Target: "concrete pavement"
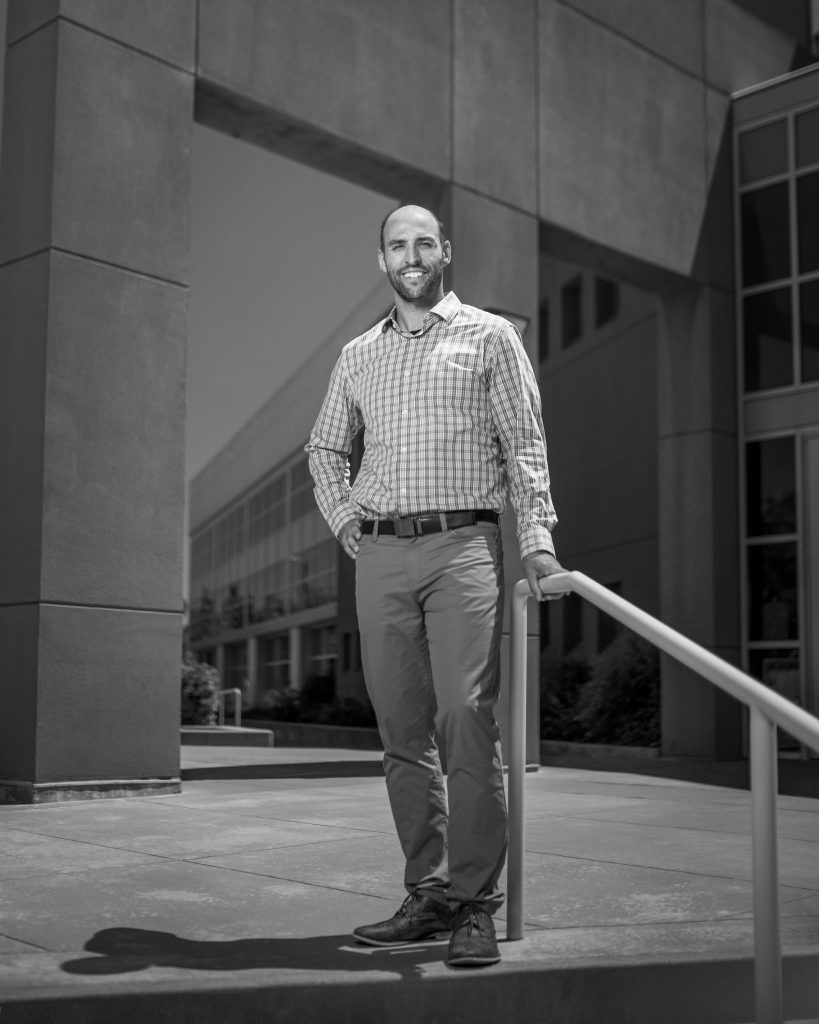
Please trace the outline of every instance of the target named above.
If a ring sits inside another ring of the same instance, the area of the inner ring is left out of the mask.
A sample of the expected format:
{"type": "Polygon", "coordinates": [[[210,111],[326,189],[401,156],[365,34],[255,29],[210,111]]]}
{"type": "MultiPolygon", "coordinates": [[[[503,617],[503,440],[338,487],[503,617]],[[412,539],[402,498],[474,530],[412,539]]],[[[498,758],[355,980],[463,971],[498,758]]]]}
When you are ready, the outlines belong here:
{"type": "MultiPolygon", "coordinates": [[[[574,1024],[713,1024],[753,1020],[750,807],[748,792],[665,777],[549,767],[527,776],[527,936],[519,942],[501,944],[502,964],[484,970],[454,971],[444,965],[445,944],[427,943],[392,951],[357,946],[348,933],[356,924],[391,916],[402,897],[401,858],[381,778],[380,753],[367,751],[184,746],[182,794],[31,806],[0,806],[0,1024],[99,1022],[390,1022],[570,1022],[574,1024]]],[[[780,869],[786,1008],[790,1019],[819,1017],[819,801],[801,797],[780,798],[780,869]]]]}

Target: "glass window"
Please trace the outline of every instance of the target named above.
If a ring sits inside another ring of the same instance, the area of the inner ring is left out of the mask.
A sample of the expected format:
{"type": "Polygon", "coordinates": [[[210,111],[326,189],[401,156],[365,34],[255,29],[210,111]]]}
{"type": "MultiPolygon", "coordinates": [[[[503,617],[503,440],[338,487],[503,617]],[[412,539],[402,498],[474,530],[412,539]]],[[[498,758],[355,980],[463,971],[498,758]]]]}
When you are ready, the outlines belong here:
{"type": "Polygon", "coordinates": [[[750,537],[756,536],[795,533],[796,526],[795,444],[793,436],[748,443],[746,449],[747,530],[750,537]]]}
{"type": "Polygon", "coordinates": [[[787,123],[785,119],[743,132],[739,139],[739,165],[740,181],[744,184],[770,177],[786,172],[788,168],[787,141],[787,123]]]}
{"type": "Polygon", "coordinates": [[[540,363],[544,362],[549,356],[550,326],[549,319],[550,305],[548,299],[543,299],[540,303],[539,309],[538,326],[538,359],[540,363]]]}
{"type": "Polygon", "coordinates": [[[798,177],[797,182],[797,212],[799,228],[799,265],[801,273],[808,273],[819,269],[819,172],[798,177]]]}
{"type": "Polygon", "coordinates": [[[219,588],[218,592],[221,598],[221,625],[224,630],[241,629],[246,625],[248,620],[247,615],[249,611],[249,599],[243,596],[240,583],[232,582],[226,587],[219,588]]]}
{"type": "Polygon", "coordinates": [[[741,220],[743,283],[749,286],[788,277],[790,273],[790,239],[788,205],[788,183],[784,182],[743,194],[741,198],[741,220]]]}
{"type": "MultiPolygon", "coordinates": [[[[798,650],[780,648],[751,650],[749,657],[749,671],[751,675],[796,704],[801,705],[800,661],[798,650]]],[[[783,730],[777,728],[778,747],[780,751],[798,751],[800,742],[783,730]]]]}
{"type": "Polygon", "coordinates": [[[796,546],[795,542],[748,546],[748,559],[750,598],[749,641],[798,640],[798,611],[796,546]]]}
{"type": "Polygon", "coordinates": [[[266,485],[260,492],[252,496],[248,504],[249,532],[251,544],[259,542],[285,526],[286,520],[286,476],[282,474],[266,485]]]}
{"type": "Polygon", "coordinates": [[[267,621],[284,615],[287,611],[287,561],[279,561],[253,574],[250,581],[249,607],[252,622],[267,621]]]}
{"type": "Polygon", "coordinates": [[[299,463],[291,469],[291,519],[295,519],[317,509],[314,493],[314,484],[310,474],[308,460],[299,463]]]}
{"type": "Polygon", "coordinates": [[[796,116],[796,160],[797,166],[802,167],[819,162],[819,106],[796,116]]]}
{"type": "Polygon", "coordinates": [[[595,326],[599,328],[616,317],[619,311],[620,301],[619,287],[617,283],[604,278],[596,277],[595,282],[595,326]]]}
{"type": "Polygon", "coordinates": [[[793,384],[792,332],[791,294],[789,287],[748,296],[744,300],[744,351],[745,391],[751,391],[793,384]]]}
{"type": "Polygon", "coordinates": [[[577,341],[582,335],[582,278],[577,276],[561,288],[561,337],[563,346],[565,347],[577,341]]]}
{"type": "Polygon", "coordinates": [[[272,690],[287,690],[290,686],[290,651],[289,636],[286,632],[265,638],[262,643],[262,687],[265,692],[272,690]]]}
{"type": "Polygon", "coordinates": [[[337,596],[338,555],[339,549],[336,540],[332,538],[292,556],[291,599],[292,610],[298,610],[317,606],[335,600],[337,596]]]}
{"type": "Polygon", "coordinates": [[[335,626],[322,626],[306,629],[304,633],[305,673],[304,690],[319,703],[332,702],[334,695],[337,655],[335,626]]]}
{"type": "Polygon", "coordinates": [[[750,651],[749,660],[750,674],[794,702],[800,703],[799,661],[798,652],[793,649],[759,649],[750,651]]]}
{"type": "Polygon", "coordinates": [[[189,632],[191,643],[208,636],[219,632],[219,625],[218,618],[215,613],[215,603],[207,588],[201,588],[198,599],[192,598],[190,605],[190,615],[189,632]]]}
{"type": "MultiPolygon", "coordinates": [[[[224,651],[225,655],[223,689],[238,688],[244,692],[247,680],[247,645],[246,642],[225,645],[224,651]]],[[[232,709],[233,705],[232,698],[227,698],[228,703],[225,708],[232,709]]]]}
{"type": "Polygon", "coordinates": [[[802,382],[819,381],[819,279],[802,285],[800,289],[800,329],[802,382]]]}

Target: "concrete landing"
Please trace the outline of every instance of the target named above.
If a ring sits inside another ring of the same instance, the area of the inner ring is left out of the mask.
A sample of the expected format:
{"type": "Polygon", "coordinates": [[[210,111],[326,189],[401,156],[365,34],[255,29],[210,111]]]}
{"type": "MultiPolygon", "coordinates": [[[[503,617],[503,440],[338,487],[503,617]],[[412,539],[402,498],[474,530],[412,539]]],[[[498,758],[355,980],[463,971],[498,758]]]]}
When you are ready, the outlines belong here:
{"type": "MultiPolygon", "coordinates": [[[[459,972],[444,965],[445,944],[427,943],[391,951],[358,946],[349,936],[352,926],[392,915],[402,897],[401,858],[385,794],[379,753],[357,750],[184,747],[182,794],[0,809],[0,1024],[129,1022],[367,1022],[391,1024],[572,1022],[578,1024],[736,1024],[753,1020],[750,810],[747,792],[660,777],[549,767],[527,777],[527,932],[522,942],[501,942],[503,961],[495,967],[459,972]]],[[[787,1016],[792,1020],[819,1018],[819,801],[785,796],[780,800],[780,870],[787,1016]]]]}
{"type": "Polygon", "coordinates": [[[270,747],[274,746],[274,733],[270,730],[265,729],[234,726],[182,726],[180,730],[180,745],[242,747],[251,746],[270,747]]]}

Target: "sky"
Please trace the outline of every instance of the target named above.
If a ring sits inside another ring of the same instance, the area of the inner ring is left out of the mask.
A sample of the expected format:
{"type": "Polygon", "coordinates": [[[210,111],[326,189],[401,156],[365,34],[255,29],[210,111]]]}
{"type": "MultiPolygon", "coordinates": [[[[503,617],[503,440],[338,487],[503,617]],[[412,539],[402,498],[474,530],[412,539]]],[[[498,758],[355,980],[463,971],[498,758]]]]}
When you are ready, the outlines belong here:
{"type": "Polygon", "coordinates": [[[193,140],[186,451],[188,480],[209,460],[373,288],[383,281],[387,300],[388,286],[376,263],[379,224],[396,201],[196,124],[193,140]]]}

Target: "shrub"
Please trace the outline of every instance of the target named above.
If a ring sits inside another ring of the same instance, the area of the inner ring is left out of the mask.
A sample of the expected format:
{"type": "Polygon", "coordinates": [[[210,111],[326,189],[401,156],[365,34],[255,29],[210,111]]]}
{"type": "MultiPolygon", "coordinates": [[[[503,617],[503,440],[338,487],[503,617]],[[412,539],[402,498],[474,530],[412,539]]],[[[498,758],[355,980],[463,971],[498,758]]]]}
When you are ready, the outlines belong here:
{"type": "Polygon", "coordinates": [[[333,676],[317,674],[310,674],[306,678],[300,692],[302,707],[328,705],[333,703],[335,686],[333,676]]]}
{"type": "Polygon", "coordinates": [[[217,692],[220,688],[220,680],[217,670],[208,664],[187,659],[182,663],[181,684],[181,724],[186,725],[212,725],[216,723],[218,704],[217,692]]]}
{"type": "Polygon", "coordinates": [[[591,669],[587,660],[578,657],[550,658],[544,656],[541,662],[540,679],[540,705],[541,737],[545,739],[558,739],[577,742],[583,738],[583,726],[575,720],[576,707],[582,686],[590,679],[591,669]]]}
{"type": "Polygon", "coordinates": [[[327,724],[354,727],[376,727],[376,721],[374,712],[369,702],[364,703],[352,698],[343,698],[321,708],[315,721],[327,724]]]}
{"type": "Polygon", "coordinates": [[[657,746],[660,739],[660,678],[659,655],[655,647],[630,633],[626,633],[611,644],[592,664],[591,678],[580,689],[574,715],[585,741],[633,746],[657,746]]]}
{"type": "Polygon", "coordinates": [[[249,710],[248,717],[253,718],[267,718],[282,721],[296,722],[302,720],[302,711],[299,691],[294,688],[269,690],[263,697],[260,706],[249,710]]]}
{"type": "Polygon", "coordinates": [[[311,692],[307,689],[307,699],[305,699],[305,690],[270,690],[263,698],[259,707],[250,709],[247,713],[248,718],[270,719],[285,722],[300,722],[349,726],[370,727],[375,726],[375,716],[369,701],[365,703],[349,698],[320,702],[315,699],[315,691],[311,692]]]}

